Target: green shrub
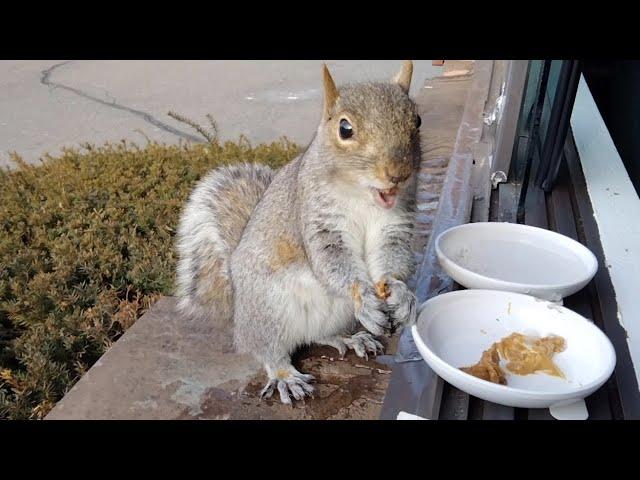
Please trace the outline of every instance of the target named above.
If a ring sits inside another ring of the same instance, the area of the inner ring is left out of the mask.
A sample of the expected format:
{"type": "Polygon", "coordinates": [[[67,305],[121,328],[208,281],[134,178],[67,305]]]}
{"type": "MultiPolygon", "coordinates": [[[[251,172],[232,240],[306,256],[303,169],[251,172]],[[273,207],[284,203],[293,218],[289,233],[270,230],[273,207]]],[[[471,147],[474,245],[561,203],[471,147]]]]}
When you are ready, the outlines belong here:
{"type": "Polygon", "coordinates": [[[172,293],[175,261],[173,240],[180,210],[195,181],[214,166],[240,161],[262,162],[278,168],[298,153],[298,147],[284,139],[271,144],[253,147],[242,137],[239,142],[168,146],[152,143],[143,148],[125,142],[96,148],[86,144],[82,150],[65,150],[59,158],[45,157],[41,165],[31,167],[14,154],[15,169],[0,172],[0,417],[13,419],[42,418],[76,381],[129,326],[133,324],[158,296],[172,293]]]}

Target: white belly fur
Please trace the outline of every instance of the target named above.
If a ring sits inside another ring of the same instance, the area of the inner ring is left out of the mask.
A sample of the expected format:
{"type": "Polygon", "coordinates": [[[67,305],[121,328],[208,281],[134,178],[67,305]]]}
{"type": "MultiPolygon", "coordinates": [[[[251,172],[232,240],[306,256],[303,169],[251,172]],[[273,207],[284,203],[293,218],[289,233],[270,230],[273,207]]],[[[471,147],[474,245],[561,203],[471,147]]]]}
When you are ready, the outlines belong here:
{"type": "MultiPolygon", "coordinates": [[[[280,285],[272,297],[275,301],[274,308],[282,315],[284,328],[281,334],[284,341],[293,348],[301,344],[307,344],[330,338],[336,335],[349,333],[355,325],[353,300],[349,296],[341,297],[332,294],[315,278],[308,264],[298,264],[290,266],[279,273],[272,286],[280,285]]],[[[344,232],[343,237],[348,247],[355,253],[363,268],[367,270],[373,282],[384,273],[381,265],[377,265],[368,254],[382,241],[381,232],[384,225],[400,220],[400,215],[393,211],[384,211],[374,205],[368,200],[345,198],[345,205],[351,214],[344,224],[336,226],[344,232]]]]}
{"type": "Polygon", "coordinates": [[[312,343],[341,334],[346,334],[355,324],[352,299],[332,295],[314,277],[308,265],[294,265],[281,272],[273,286],[278,285],[277,290],[272,297],[275,301],[274,306],[282,317],[284,328],[281,333],[283,341],[294,348],[299,345],[312,343]]]}

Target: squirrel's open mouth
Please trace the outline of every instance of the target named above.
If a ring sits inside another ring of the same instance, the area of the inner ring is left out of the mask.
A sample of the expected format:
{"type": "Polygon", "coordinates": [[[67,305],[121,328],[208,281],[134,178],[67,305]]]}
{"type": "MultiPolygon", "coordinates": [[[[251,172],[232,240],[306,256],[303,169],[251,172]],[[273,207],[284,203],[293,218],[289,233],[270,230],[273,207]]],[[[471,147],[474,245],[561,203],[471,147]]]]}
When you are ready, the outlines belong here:
{"type": "Polygon", "coordinates": [[[378,204],[382,207],[386,209],[390,209],[395,205],[398,191],[397,187],[392,187],[392,188],[384,190],[373,188],[374,198],[378,204]]]}

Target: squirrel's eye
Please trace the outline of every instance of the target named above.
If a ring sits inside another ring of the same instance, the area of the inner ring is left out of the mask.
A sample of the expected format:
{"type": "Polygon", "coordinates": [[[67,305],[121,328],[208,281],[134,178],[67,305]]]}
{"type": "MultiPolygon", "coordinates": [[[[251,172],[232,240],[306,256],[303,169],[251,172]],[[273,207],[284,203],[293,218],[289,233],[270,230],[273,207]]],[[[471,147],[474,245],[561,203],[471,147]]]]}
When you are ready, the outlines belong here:
{"type": "Polygon", "coordinates": [[[420,128],[421,124],[421,118],[418,114],[417,116],[416,123],[416,128],[420,128]]]}
{"type": "Polygon", "coordinates": [[[341,138],[343,139],[347,139],[352,137],[353,135],[353,129],[351,124],[345,119],[341,119],[340,122],[339,133],[341,138]]]}

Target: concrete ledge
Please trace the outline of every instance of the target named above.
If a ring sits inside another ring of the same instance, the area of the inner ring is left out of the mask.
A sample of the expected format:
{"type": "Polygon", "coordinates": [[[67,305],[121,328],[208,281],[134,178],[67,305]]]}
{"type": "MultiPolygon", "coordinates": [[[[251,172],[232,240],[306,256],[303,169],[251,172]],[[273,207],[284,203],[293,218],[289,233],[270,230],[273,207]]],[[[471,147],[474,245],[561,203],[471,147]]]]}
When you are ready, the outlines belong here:
{"type": "MultiPolygon", "coordinates": [[[[148,419],[374,419],[378,417],[390,373],[389,367],[383,363],[389,357],[378,357],[378,361],[359,359],[351,351],[344,361],[338,360],[336,351],[329,347],[315,347],[301,351],[293,361],[301,371],[312,373],[318,380],[316,398],[289,408],[272,399],[263,401],[257,397],[267,379],[262,367],[251,358],[231,351],[231,331],[186,322],[175,313],[175,299],[166,297],[161,299],[127,331],[77,383],[47,416],[46,420],[83,419],[148,419]]],[[[393,351],[393,343],[387,346],[393,351]]]]}

